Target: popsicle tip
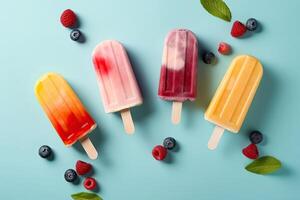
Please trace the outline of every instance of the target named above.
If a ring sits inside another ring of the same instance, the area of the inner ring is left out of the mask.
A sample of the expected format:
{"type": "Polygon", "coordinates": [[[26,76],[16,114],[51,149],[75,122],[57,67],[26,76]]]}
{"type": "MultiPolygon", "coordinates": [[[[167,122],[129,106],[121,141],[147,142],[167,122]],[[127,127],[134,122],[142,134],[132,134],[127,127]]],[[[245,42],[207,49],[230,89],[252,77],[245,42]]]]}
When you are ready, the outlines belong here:
{"type": "Polygon", "coordinates": [[[195,33],[188,29],[184,28],[177,28],[175,29],[174,29],[168,32],[167,36],[165,38],[165,43],[168,43],[168,41],[172,36],[173,35],[179,32],[184,32],[190,36],[191,37],[192,37],[196,44],[197,47],[198,45],[198,41],[196,36],[195,33]]]}
{"type": "Polygon", "coordinates": [[[42,75],[41,76],[35,83],[34,89],[36,97],[37,95],[38,97],[38,87],[40,86],[41,82],[42,82],[50,76],[54,76],[63,77],[57,73],[53,72],[48,72],[42,75]]]}
{"type": "Polygon", "coordinates": [[[48,78],[50,76],[56,76],[63,77],[61,75],[55,72],[49,72],[45,73],[42,75],[40,77],[37,81],[36,83],[38,83],[43,80],[48,78]]]}
{"type": "Polygon", "coordinates": [[[117,40],[111,39],[106,39],[108,40],[104,40],[97,44],[95,48],[94,47],[94,51],[98,49],[99,48],[100,48],[104,45],[108,43],[113,43],[121,45],[123,44],[117,40]]]}
{"type": "Polygon", "coordinates": [[[260,72],[258,78],[259,76],[259,79],[260,81],[263,75],[263,67],[260,61],[257,57],[250,55],[245,54],[243,55],[239,55],[234,58],[233,63],[236,62],[241,59],[242,60],[246,59],[253,60],[256,62],[255,65],[255,66],[259,72],[260,72]]]}
{"type": "Polygon", "coordinates": [[[97,55],[98,55],[100,51],[101,53],[101,50],[105,48],[105,46],[111,45],[113,44],[121,46],[123,48],[124,48],[121,42],[118,41],[113,39],[107,39],[109,40],[105,40],[97,44],[93,50],[92,55],[93,60],[96,56],[97,55]]]}
{"type": "Polygon", "coordinates": [[[239,55],[234,58],[234,61],[241,59],[249,58],[255,60],[256,60],[257,64],[257,68],[258,66],[262,72],[263,71],[263,67],[259,59],[256,57],[252,55],[242,54],[244,55],[239,55]]]}
{"type": "Polygon", "coordinates": [[[176,29],[172,29],[169,33],[180,31],[188,32],[193,34],[194,35],[195,35],[194,32],[186,28],[174,28],[176,29]]]}

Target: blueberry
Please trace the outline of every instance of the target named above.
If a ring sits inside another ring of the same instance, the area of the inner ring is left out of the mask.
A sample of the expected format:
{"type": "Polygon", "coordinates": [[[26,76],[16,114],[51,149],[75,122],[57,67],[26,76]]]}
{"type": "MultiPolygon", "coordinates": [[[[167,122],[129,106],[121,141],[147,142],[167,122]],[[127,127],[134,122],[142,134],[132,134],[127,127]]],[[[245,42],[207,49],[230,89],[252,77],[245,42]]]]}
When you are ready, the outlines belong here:
{"type": "Polygon", "coordinates": [[[263,139],[263,137],[262,133],[256,130],[254,131],[252,131],[249,136],[250,141],[254,144],[256,144],[260,143],[263,139]]]}
{"type": "Polygon", "coordinates": [[[202,59],[203,57],[203,62],[207,64],[209,64],[213,63],[215,59],[215,55],[211,52],[206,52],[205,54],[204,52],[202,59]]]}
{"type": "Polygon", "coordinates": [[[176,140],[175,139],[171,137],[168,137],[164,139],[163,144],[163,145],[166,149],[171,150],[176,146],[176,140]]]}
{"type": "Polygon", "coordinates": [[[46,145],[44,145],[40,147],[39,150],[39,154],[42,158],[46,158],[50,157],[52,153],[52,149],[48,146],[46,145]]]}
{"type": "Polygon", "coordinates": [[[246,25],[246,26],[249,31],[255,31],[257,29],[258,23],[256,19],[252,18],[251,18],[247,20],[246,25]]]}
{"type": "Polygon", "coordinates": [[[77,29],[73,29],[75,30],[72,30],[70,34],[70,38],[74,41],[78,41],[81,35],[81,32],[77,29]]]}
{"type": "Polygon", "coordinates": [[[77,175],[76,171],[72,169],[68,169],[68,171],[67,169],[64,175],[65,180],[68,182],[74,182],[76,180],[77,176],[77,175]]]}

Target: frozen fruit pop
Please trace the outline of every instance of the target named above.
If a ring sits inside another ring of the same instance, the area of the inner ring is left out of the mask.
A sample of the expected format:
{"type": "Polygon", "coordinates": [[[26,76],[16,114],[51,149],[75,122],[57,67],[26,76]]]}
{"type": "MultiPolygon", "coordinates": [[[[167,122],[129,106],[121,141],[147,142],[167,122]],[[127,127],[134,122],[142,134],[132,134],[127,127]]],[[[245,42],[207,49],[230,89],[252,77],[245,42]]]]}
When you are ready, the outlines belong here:
{"type": "Polygon", "coordinates": [[[97,158],[98,154],[95,148],[88,137],[88,133],[95,129],[97,125],[78,98],[72,89],[62,76],[54,73],[47,73],[38,80],[35,87],[35,94],[40,104],[44,110],[58,134],[66,146],[70,146],[79,140],[90,158],[95,159],[97,158]]]}
{"type": "Polygon", "coordinates": [[[193,101],[196,97],[197,85],[197,76],[198,54],[198,44],[197,40],[195,36],[191,31],[184,29],[177,29],[170,32],[165,39],[160,77],[158,92],[158,96],[164,100],[173,101],[172,118],[172,122],[177,125],[180,121],[181,115],[182,103],[187,100],[193,101]]]}
{"type": "Polygon", "coordinates": [[[232,132],[237,133],[240,129],[242,125],[248,110],[255,95],[256,91],[258,87],[263,74],[263,69],[261,63],[254,57],[246,55],[242,55],[235,58],[232,62],[229,68],[217,90],[208,108],[205,113],[205,119],[215,124],[216,127],[209,141],[208,146],[209,149],[215,149],[225,129],[232,132]]]}
{"type": "Polygon", "coordinates": [[[128,57],[125,49],[121,43],[117,41],[113,40],[108,40],[101,43],[96,46],[93,52],[92,58],[96,74],[104,108],[105,112],[108,113],[120,111],[126,133],[134,133],[134,126],[130,112],[130,108],[142,104],[143,100],[134,74],[128,57]]]}

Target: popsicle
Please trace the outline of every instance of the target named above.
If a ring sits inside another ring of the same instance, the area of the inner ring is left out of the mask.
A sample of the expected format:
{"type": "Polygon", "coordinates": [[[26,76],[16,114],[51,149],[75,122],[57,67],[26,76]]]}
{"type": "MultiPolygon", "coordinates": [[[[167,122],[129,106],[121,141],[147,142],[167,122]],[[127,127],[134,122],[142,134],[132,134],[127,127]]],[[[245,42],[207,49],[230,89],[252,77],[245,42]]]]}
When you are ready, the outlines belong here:
{"type": "Polygon", "coordinates": [[[133,71],[127,54],[125,49],[121,43],[117,41],[113,40],[106,40],[96,46],[93,52],[92,57],[94,68],[95,69],[101,96],[105,112],[108,113],[116,112],[120,111],[126,133],[130,134],[134,133],[135,129],[130,110],[133,107],[139,105],[143,103],[143,99],[133,71]]]}
{"type": "Polygon", "coordinates": [[[197,77],[198,55],[198,44],[197,40],[195,36],[191,31],[184,29],[177,29],[168,33],[165,40],[163,54],[162,58],[162,62],[159,85],[158,92],[158,96],[164,100],[173,101],[172,112],[171,118],[173,123],[176,124],[180,123],[181,117],[182,103],[187,100],[194,101],[196,97],[197,93],[197,77]]]}
{"type": "Polygon", "coordinates": [[[234,133],[238,133],[243,123],[249,108],[255,95],[257,89],[261,80],[263,73],[263,68],[259,60],[254,57],[247,55],[242,55],[236,57],[232,62],[230,66],[218,88],[208,108],[205,113],[205,119],[215,124],[216,126],[212,135],[208,143],[208,148],[212,150],[216,148],[222,135],[225,129],[234,133]]]}
{"type": "Polygon", "coordinates": [[[95,159],[97,158],[98,154],[95,148],[88,137],[88,133],[89,133],[95,129],[97,125],[78,98],[72,89],[62,76],[58,74],[54,73],[47,73],[38,80],[35,87],[35,94],[40,104],[65,145],[70,146],[79,140],[90,158],[95,159]]]}

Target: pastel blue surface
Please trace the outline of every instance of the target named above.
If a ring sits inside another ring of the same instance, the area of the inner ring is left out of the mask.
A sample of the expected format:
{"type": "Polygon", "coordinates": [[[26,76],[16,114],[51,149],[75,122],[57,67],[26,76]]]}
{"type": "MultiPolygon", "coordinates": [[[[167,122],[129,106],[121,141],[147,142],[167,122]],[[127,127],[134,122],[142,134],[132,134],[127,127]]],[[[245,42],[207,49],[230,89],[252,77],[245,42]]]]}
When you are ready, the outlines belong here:
{"type": "Polygon", "coordinates": [[[63,176],[65,170],[73,167],[78,159],[89,161],[79,144],[72,148],[65,148],[35,98],[33,90],[35,82],[44,72],[53,71],[62,74],[74,89],[100,127],[90,136],[100,153],[99,160],[91,161],[95,169],[95,176],[100,185],[99,194],[106,200],[130,199],[135,200],[170,199],[175,200],[216,199],[280,199],[291,200],[298,199],[300,194],[300,178],[299,174],[300,160],[299,142],[300,138],[299,130],[300,68],[299,64],[300,40],[299,34],[300,0],[290,0],[285,2],[277,0],[227,1],[233,15],[233,20],[245,21],[251,17],[257,18],[263,26],[261,30],[242,39],[235,39],[230,36],[231,24],[213,17],[203,10],[198,0],[158,0],[146,1],[134,0],[44,1],[36,0],[20,1],[2,1],[0,9],[1,38],[0,43],[0,92],[0,118],[1,122],[0,145],[0,183],[1,199],[41,199],[45,200],[62,199],[71,199],[70,194],[85,191],[82,185],[83,179],[76,185],[66,183],[63,176]],[[170,123],[171,103],[160,100],[157,96],[162,50],[164,38],[168,31],[179,26],[192,30],[198,37],[201,51],[208,48],[218,55],[218,65],[211,66],[199,63],[198,96],[197,101],[184,103],[181,124],[176,126],[170,123]],[[260,87],[248,114],[242,129],[238,135],[226,132],[217,150],[211,151],[207,149],[207,143],[214,126],[203,119],[203,114],[219,83],[233,58],[240,54],[250,54],[259,58],[264,66],[264,76],[260,87]],[[144,105],[132,109],[137,133],[128,137],[124,132],[119,114],[105,114],[102,105],[91,60],[91,53],[96,44],[106,39],[116,39],[125,44],[144,97],[144,105]],[[243,168],[251,161],[242,155],[241,150],[249,144],[246,133],[254,128],[264,132],[265,140],[259,147],[261,155],[272,155],[280,159],[283,164],[282,170],[272,175],[262,176],[249,173],[243,168]],[[69,30],[61,26],[59,19],[60,13],[67,8],[74,9],[80,18],[80,29],[86,37],[86,42],[81,44],[69,40],[69,30]],[[152,146],[161,143],[166,136],[176,137],[180,147],[177,152],[171,152],[167,162],[159,162],[154,160],[151,155],[152,146]],[[42,160],[36,152],[41,144],[47,144],[54,148],[55,156],[53,161],[42,160]],[[217,53],[217,46],[220,41],[225,41],[231,44],[234,50],[231,56],[222,56],[217,53]]]}

